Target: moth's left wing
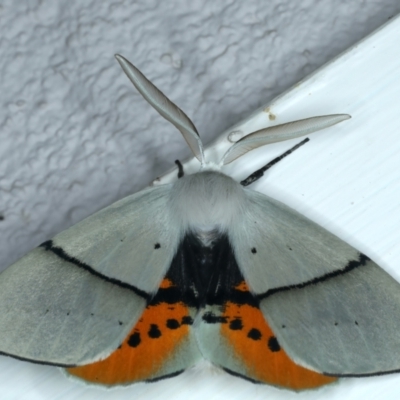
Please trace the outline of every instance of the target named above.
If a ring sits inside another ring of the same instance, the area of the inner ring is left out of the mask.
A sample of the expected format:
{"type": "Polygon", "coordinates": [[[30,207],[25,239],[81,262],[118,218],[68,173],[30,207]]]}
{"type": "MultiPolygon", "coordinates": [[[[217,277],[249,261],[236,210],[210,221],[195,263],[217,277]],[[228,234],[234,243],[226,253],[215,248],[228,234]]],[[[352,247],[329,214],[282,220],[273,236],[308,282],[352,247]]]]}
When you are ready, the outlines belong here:
{"type": "Polygon", "coordinates": [[[158,290],[147,306],[140,318],[115,351],[106,358],[90,364],[68,369],[68,373],[89,382],[106,385],[125,385],[140,381],[153,381],[178,375],[186,369],[195,364],[201,356],[193,332],[193,322],[198,310],[198,298],[193,286],[193,279],[188,278],[195,268],[196,259],[188,249],[184,239],[180,244],[171,265],[158,290]]]}
{"type": "Polygon", "coordinates": [[[147,189],[121,200],[78,223],[32,251],[0,274],[0,353],[29,361],[64,366],[82,365],[103,359],[119,346],[140,317],[168,271],[179,244],[179,229],[169,220],[168,207],[170,185],[147,189]]]}
{"type": "Polygon", "coordinates": [[[359,376],[389,373],[400,369],[400,284],[366,256],[310,220],[281,203],[256,192],[247,191],[248,204],[240,226],[232,231],[230,238],[240,270],[251,290],[259,302],[264,317],[271,327],[279,342],[292,360],[305,367],[324,374],[336,376],[359,376]]]}

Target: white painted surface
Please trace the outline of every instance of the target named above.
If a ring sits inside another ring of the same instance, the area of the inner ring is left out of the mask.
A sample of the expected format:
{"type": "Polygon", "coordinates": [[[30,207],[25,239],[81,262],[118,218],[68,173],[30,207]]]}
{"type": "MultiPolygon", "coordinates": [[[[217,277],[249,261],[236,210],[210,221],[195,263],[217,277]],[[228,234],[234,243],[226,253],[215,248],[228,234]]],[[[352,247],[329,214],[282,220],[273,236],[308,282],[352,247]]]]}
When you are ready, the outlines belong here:
{"type": "MultiPolygon", "coordinates": [[[[111,55],[119,51],[133,62],[192,118],[204,138],[208,141],[258,107],[264,104],[371,31],[400,10],[398,1],[311,2],[192,2],[157,2],[101,4],[97,2],[3,2],[0,16],[1,38],[0,177],[1,245],[2,269],[36,245],[111,202],[143,187],[171,166],[176,158],[184,158],[189,152],[179,134],[162,120],[134,91],[111,55]]],[[[325,113],[348,112],[354,116],[351,121],[312,136],[311,142],[270,172],[254,188],[266,192],[299,210],[367,253],[400,280],[400,216],[399,119],[397,109],[399,86],[399,25],[398,20],[273,104],[276,123],[325,113]]],[[[363,379],[348,379],[317,391],[296,394],[265,386],[254,385],[207,368],[192,370],[177,378],[150,385],[140,385],[109,391],[83,386],[67,379],[56,369],[0,358],[0,399],[26,399],[189,398],[238,398],[303,399],[326,398],[398,399],[400,375],[363,379]]],[[[235,176],[245,177],[247,171],[286,149],[290,145],[281,143],[258,150],[229,168],[235,176]]]]}

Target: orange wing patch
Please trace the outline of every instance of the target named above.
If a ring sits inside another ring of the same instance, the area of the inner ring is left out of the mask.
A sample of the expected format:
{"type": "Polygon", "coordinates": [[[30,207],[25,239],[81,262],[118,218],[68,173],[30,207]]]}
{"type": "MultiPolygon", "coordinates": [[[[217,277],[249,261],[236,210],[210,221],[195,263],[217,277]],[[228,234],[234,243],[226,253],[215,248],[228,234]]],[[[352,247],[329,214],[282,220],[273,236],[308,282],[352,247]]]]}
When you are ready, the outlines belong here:
{"type": "MultiPolygon", "coordinates": [[[[152,379],[159,372],[166,360],[189,333],[192,318],[189,313],[189,308],[181,302],[170,304],[166,302],[161,302],[157,304],[147,306],[142,316],[123,342],[110,356],[103,360],[86,365],[66,369],[70,374],[93,383],[109,385],[125,384],[152,379]]],[[[170,280],[164,279],[159,288],[167,289],[173,286],[170,280]]]]}
{"type": "MultiPolygon", "coordinates": [[[[249,377],[258,381],[274,385],[281,386],[296,390],[301,390],[315,388],[335,381],[337,378],[326,376],[307,369],[294,363],[280,346],[273,332],[265,320],[261,312],[258,308],[246,304],[240,305],[233,302],[227,302],[224,307],[223,317],[225,318],[226,323],[221,324],[221,333],[228,341],[232,346],[237,355],[247,367],[249,377]]],[[[241,291],[248,291],[246,284],[242,281],[235,289],[241,291]]]]}

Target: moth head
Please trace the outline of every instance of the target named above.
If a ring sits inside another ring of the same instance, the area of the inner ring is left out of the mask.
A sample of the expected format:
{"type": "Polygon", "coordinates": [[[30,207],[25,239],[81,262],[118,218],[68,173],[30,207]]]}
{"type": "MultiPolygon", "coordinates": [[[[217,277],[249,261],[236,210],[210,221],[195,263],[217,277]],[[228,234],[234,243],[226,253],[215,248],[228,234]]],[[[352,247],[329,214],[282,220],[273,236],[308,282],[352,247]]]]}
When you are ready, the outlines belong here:
{"type": "Polygon", "coordinates": [[[199,161],[201,165],[199,170],[221,170],[222,166],[230,163],[248,152],[261,146],[299,137],[327,127],[350,118],[348,114],[338,114],[314,117],[265,128],[248,134],[243,137],[232,145],[226,152],[220,160],[207,160],[205,156],[203,145],[197,130],[190,118],[177,106],[171,101],[134,66],[126,59],[120,55],[116,55],[115,57],[130,80],[141,94],[159,114],[169,121],[180,131],[194,155],[199,161]]]}

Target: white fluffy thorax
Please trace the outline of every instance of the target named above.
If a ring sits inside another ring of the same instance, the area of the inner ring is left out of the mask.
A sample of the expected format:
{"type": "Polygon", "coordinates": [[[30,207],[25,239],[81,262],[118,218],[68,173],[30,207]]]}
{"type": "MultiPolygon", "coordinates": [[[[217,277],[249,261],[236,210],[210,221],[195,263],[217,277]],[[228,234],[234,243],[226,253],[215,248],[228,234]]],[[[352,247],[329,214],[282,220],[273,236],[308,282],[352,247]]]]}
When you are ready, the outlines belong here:
{"type": "Polygon", "coordinates": [[[215,231],[226,232],[229,227],[236,223],[238,217],[242,214],[245,207],[246,198],[243,187],[231,178],[223,173],[211,170],[205,170],[192,175],[187,175],[179,179],[173,184],[170,202],[171,208],[173,215],[173,220],[179,222],[183,231],[208,232],[215,231]]]}

